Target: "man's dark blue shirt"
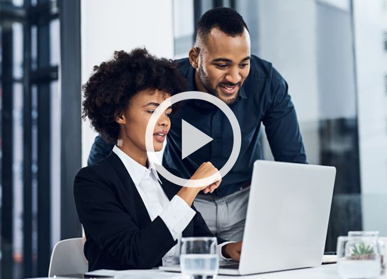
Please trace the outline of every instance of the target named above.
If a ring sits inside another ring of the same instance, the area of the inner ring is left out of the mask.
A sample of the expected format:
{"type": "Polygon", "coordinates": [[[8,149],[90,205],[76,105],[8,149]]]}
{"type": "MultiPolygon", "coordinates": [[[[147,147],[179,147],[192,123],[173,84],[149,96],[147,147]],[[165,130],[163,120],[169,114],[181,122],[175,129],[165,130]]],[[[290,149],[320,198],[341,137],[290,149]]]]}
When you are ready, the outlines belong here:
{"type": "MultiPolygon", "coordinates": [[[[251,182],[253,163],[263,157],[260,135],[261,123],[264,125],[268,141],[275,161],[306,163],[306,156],[295,110],[288,91],[288,86],[286,82],[270,63],[252,55],[250,63],[250,72],[239,92],[237,100],[229,106],[234,113],[239,123],[241,129],[242,143],[238,159],[228,174],[224,176],[221,185],[213,194],[220,197],[229,195],[251,182]]],[[[227,161],[233,147],[233,133],[230,123],[227,118],[219,108],[207,102],[199,100],[182,101],[177,110],[171,114],[171,128],[168,136],[163,158],[163,166],[176,175],[183,178],[189,178],[203,162],[209,161],[220,170],[227,161]],[[204,133],[213,138],[213,140],[184,159],[181,159],[182,143],[182,119],[189,123],[204,133]]],[[[106,144],[99,135],[95,141],[90,153],[88,163],[92,164],[102,159],[110,153],[114,145],[106,144]]],[[[187,91],[197,91],[195,80],[195,69],[190,65],[189,60],[185,58],[178,61],[180,71],[188,82],[187,91]]]]}

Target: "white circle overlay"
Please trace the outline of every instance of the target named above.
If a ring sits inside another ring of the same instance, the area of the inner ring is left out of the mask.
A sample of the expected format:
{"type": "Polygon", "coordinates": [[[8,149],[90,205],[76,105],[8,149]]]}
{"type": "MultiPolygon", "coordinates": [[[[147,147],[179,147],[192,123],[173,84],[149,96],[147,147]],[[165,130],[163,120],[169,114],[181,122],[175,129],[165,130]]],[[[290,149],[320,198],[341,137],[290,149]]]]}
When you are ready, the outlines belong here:
{"type": "Polygon", "coordinates": [[[197,91],[186,91],[172,96],[161,103],[153,113],[148,123],[146,131],[145,140],[148,159],[152,161],[160,174],[171,182],[178,185],[188,187],[202,187],[210,185],[226,175],[234,165],[239,155],[241,146],[241,133],[239,124],[237,118],[228,105],[218,98],[210,94],[197,91]],[[209,102],[218,107],[226,116],[231,124],[234,138],[232,151],[230,156],[226,163],[219,171],[219,172],[205,178],[192,180],[190,179],[186,179],[176,176],[163,167],[162,164],[157,157],[153,145],[153,137],[154,129],[161,114],[172,105],[178,102],[190,99],[195,99],[209,102]]]}

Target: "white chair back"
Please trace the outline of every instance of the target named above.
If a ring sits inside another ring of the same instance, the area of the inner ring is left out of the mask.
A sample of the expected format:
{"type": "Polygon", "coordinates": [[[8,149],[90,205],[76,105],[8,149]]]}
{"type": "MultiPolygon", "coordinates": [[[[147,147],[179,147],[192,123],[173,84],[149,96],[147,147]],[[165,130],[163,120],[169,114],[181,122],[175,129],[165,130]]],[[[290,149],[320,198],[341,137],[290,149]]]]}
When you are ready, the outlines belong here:
{"type": "Polygon", "coordinates": [[[85,274],[88,270],[88,263],[84,255],[83,249],[84,245],[84,238],[73,238],[60,241],[56,244],[52,252],[48,275],[48,277],[75,274],[85,274]]]}

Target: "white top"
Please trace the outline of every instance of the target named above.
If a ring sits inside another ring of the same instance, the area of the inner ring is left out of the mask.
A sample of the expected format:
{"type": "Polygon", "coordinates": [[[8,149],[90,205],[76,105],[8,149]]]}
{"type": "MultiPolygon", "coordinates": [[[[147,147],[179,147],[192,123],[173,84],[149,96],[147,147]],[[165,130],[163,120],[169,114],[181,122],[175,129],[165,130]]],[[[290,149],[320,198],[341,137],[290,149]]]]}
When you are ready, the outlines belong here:
{"type": "MultiPolygon", "coordinates": [[[[138,192],[148,212],[149,216],[152,222],[158,215],[162,219],[170,232],[174,240],[180,240],[183,231],[192,220],[196,213],[180,196],[175,195],[170,202],[160,185],[161,181],[154,165],[151,161],[148,160],[149,167],[147,168],[137,162],[115,145],[113,151],[120,159],[124,165],[133,181],[138,192]]],[[[176,250],[179,245],[175,245],[166,255],[176,255],[178,254],[176,250]]],[[[219,251],[221,251],[221,247],[231,242],[226,242],[219,245],[219,251]]],[[[220,254],[221,258],[225,259],[221,253],[220,254]]]]}

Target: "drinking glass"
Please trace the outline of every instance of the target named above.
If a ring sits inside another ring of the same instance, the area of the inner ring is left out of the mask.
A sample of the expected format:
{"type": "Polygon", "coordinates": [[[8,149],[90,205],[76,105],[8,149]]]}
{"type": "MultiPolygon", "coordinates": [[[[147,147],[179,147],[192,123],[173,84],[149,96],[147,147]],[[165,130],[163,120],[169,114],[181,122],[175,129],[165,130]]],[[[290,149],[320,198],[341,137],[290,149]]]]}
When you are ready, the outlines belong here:
{"type": "Polygon", "coordinates": [[[162,266],[175,266],[180,264],[180,246],[181,240],[177,238],[178,242],[162,259],[162,266]]]}
{"type": "Polygon", "coordinates": [[[218,272],[219,266],[219,259],[217,249],[217,239],[214,237],[190,237],[186,238],[181,238],[181,249],[180,260],[181,270],[183,274],[188,275],[192,278],[198,279],[215,278],[218,272]]]}
{"type": "Polygon", "coordinates": [[[381,273],[381,268],[379,246],[378,239],[374,236],[370,236],[364,235],[362,236],[339,236],[337,244],[337,266],[339,275],[344,278],[377,278],[381,273]]]}

